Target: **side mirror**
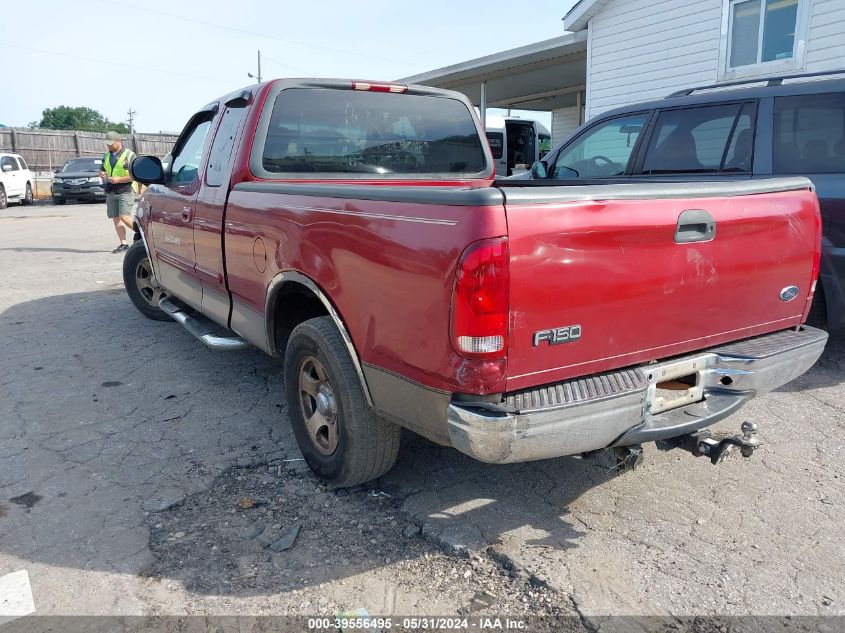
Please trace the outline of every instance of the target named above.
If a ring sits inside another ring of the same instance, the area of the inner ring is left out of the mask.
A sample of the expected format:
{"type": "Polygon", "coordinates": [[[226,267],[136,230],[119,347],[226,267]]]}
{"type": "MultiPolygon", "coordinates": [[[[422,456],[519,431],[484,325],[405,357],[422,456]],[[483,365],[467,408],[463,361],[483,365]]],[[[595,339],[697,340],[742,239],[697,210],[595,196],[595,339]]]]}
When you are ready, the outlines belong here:
{"type": "Polygon", "coordinates": [[[133,179],[138,182],[146,185],[155,184],[162,184],[164,181],[164,170],[161,161],[157,157],[151,156],[143,155],[135,158],[130,165],[130,173],[133,179]]]}
{"type": "Polygon", "coordinates": [[[537,161],[532,165],[531,170],[531,177],[538,180],[547,179],[548,175],[546,164],[542,161],[537,161]]]}
{"type": "Polygon", "coordinates": [[[54,169],[53,172],[55,174],[57,174],[61,172],[61,169],[54,169]]]}
{"type": "Polygon", "coordinates": [[[7,172],[12,170],[12,166],[8,164],[4,164],[2,167],[2,171],[7,172]]]}

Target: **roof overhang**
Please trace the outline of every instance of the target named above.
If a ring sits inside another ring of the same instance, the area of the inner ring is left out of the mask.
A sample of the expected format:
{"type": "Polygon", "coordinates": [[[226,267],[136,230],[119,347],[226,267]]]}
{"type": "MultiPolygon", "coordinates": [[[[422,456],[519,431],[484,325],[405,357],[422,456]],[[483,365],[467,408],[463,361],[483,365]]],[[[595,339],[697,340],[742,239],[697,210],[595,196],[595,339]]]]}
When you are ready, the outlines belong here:
{"type": "Polygon", "coordinates": [[[584,89],[586,81],[586,32],[574,33],[501,52],[417,75],[396,80],[403,83],[424,85],[453,90],[463,93],[476,105],[480,105],[481,84],[486,83],[487,103],[489,107],[547,111],[576,104],[576,93],[584,89]]]}
{"type": "Polygon", "coordinates": [[[578,32],[585,30],[590,19],[604,8],[612,0],[581,0],[573,6],[563,19],[564,23],[564,28],[569,31],[578,32]]]}

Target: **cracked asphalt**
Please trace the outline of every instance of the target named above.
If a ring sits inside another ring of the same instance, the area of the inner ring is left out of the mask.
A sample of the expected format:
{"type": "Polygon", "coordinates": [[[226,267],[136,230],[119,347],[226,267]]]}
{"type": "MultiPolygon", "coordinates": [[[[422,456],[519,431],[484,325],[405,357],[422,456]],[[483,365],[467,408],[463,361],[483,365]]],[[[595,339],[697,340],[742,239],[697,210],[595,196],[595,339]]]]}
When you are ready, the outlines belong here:
{"type": "Polygon", "coordinates": [[[27,569],[38,614],[113,615],[324,613],[362,607],[372,614],[452,614],[474,612],[487,595],[493,612],[577,615],[585,620],[608,614],[845,615],[845,500],[842,465],[845,454],[845,339],[833,339],[820,363],[796,382],[756,401],[716,428],[734,432],[745,419],[758,423],[764,447],[750,459],[732,457],[719,467],[686,454],[647,447],[645,463],[634,472],[616,473],[607,459],[561,459],[505,466],[486,465],[413,436],[405,439],[396,469],[374,484],[349,491],[327,491],[302,465],[286,416],[279,363],[253,350],[221,354],[204,349],[176,324],[147,321],[132,307],[121,286],[121,256],[109,253],[116,241],[102,205],[39,206],[0,211],[0,542],[0,575],[27,569]],[[296,526],[300,529],[290,549],[275,551],[270,546],[296,526]],[[259,502],[246,510],[237,504],[245,497],[259,502]]]}

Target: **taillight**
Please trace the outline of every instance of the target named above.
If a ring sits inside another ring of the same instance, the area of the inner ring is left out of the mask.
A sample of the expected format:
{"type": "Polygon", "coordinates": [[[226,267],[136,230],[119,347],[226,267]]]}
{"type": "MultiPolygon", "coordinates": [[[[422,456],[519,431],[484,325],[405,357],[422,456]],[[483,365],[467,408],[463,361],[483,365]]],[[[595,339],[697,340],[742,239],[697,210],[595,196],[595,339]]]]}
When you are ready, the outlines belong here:
{"type": "Polygon", "coordinates": [[[815,247],[814,251],[813,266],[811,272],[811,280],[809,292],[806,299],[804,311],[802,317],[802,322],[806,322],[809,315],[817,287],[820,269],[822,231],[822,220],[818,210],[818,204],[816,208],[815,247]]]}
{"type": "Polygon", "coordinates": [[[354,81],[352,83],[353,89],[357,90],[377,92],[404,93],[408,91],[408,86],[396,84],[388,84],[354,81]]]}
{"type": "Polygon", "coordinates": [[[459,263],[452,302],[452,342],[456,351],[463,356],[474,358],[504,358],[507,349],[509,280],[509,256],[507,238],[496,238],[475,243],[465,251],[459,263]]]}

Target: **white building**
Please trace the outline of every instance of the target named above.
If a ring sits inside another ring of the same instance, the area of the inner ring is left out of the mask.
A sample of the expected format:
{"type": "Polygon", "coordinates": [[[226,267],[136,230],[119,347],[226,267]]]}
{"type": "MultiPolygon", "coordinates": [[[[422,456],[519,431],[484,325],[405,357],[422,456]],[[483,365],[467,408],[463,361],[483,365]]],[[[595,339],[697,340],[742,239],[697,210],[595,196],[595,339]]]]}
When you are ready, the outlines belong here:
{"type": "Polygon", "coordinates": [[[845,0],[580,0],[563,18],[563,25],[570,33],[554,39],[473,60],[401,80],[457,90],[468,95],[479,108],[496,107],[551,111],[553,143],[560,141],[581,122],[614,107],[662,97],[685,88],[772,76],[845,69],[845,0]]]}

